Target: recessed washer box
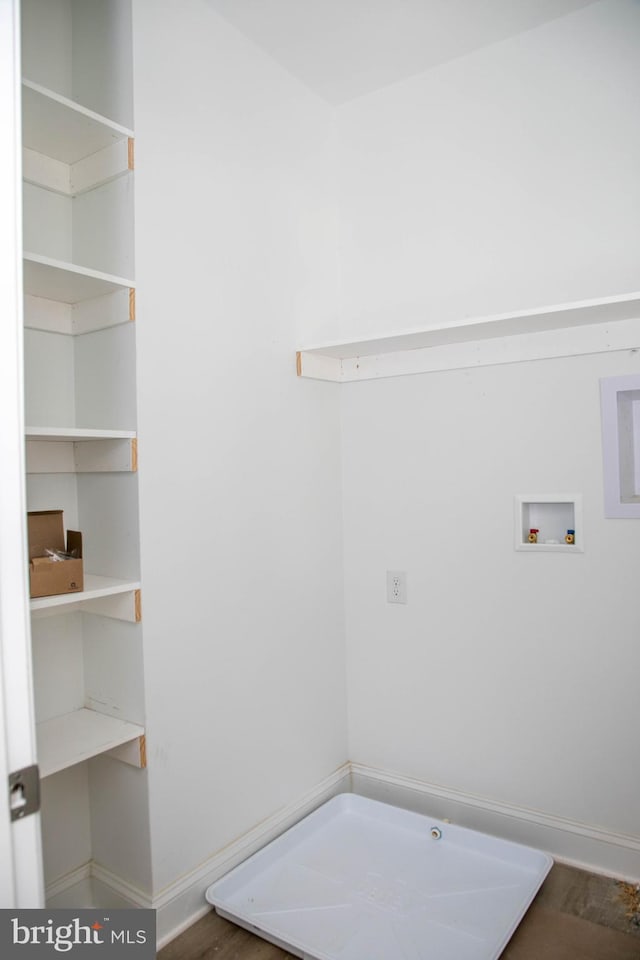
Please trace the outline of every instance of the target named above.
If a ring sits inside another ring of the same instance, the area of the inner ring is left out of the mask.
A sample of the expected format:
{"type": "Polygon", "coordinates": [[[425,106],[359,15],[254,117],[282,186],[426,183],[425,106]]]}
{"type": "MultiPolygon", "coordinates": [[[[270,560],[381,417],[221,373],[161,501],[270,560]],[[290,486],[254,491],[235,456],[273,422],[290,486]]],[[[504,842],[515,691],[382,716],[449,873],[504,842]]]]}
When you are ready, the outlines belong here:
{"type": "Polygon", "coordinates": [[[583,553],[582,496],[578,494],[544,493],[546,494],[520,494],[515,497],[515,547],[518,551],[583,553]]]}
{"type": "Polygon", "coordinates": [[[497,960],[522,918],[553,863],[547,853],[351,794],[342,794],[333,798],[208,888],[206,898],[221,915],[305,960],[401,960],[497,960]]]}

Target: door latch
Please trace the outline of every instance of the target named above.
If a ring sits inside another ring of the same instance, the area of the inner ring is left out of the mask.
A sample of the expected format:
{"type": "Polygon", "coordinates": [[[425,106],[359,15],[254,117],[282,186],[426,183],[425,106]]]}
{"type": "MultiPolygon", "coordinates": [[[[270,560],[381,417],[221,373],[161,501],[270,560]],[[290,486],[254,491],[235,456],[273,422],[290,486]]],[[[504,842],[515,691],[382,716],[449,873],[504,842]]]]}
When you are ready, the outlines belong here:
{"type": "Polygon", "coordinates": [[[9,774],[9,799],[11,820],[14,821],[39,811],[40,807],[40,783],[39,770],[36,764],[9,774]]]}

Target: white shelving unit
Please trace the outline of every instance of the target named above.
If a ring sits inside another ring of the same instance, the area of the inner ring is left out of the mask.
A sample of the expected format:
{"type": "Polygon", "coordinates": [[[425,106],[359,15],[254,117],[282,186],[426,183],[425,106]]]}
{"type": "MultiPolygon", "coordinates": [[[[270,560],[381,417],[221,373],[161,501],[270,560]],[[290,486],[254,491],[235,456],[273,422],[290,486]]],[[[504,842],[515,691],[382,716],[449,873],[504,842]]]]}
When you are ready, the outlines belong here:
{"type": "Polygon", "coordinates": [[[103,868],[126,889],[129,874],[140,875],[140,812],[146,804],[146,785],[145,768],[141,590],[139,569],[135,363],[135,303],[133,215],[134,180],[131,71],[131,0],[23,0],[23,189],[26,453],[28,509],[63,509],[66,527],[83,531],[84,591],[30,600],[39,766],[42,780],[45,880],[50,894],[64,897],[68,877],[87,880],[68,893],[84,906],[95,902],[94,890],[101,889],[101,906],[124,905],[119,891],[91,881],[93,871],[103,868]],[[113,833],[127,839],[114,861],[94,863],[95,849],[111,854],[113,833]],[[63,851],[48,839],[61,833],[73,838],[77,821],[79,834],[63,851]],[[110,804],[95,801],[107,782],[110,804]],[[137,810],[135,823],[127,817],[132,804],[137,810]],[[97,776],[102,788],[91,786],[97,776]]]}
{"type": "Polygon", "coordinates": [[[547,306],[536,309],[485,317],[467,318],[377,339],[328,344],[305,348],[297,352],[297,374],[301,377],[338,382],[344,382],[391,377],[460,368],[638,348],[640,344],[640,293],[635,292],[618,296],[547,306]]]}

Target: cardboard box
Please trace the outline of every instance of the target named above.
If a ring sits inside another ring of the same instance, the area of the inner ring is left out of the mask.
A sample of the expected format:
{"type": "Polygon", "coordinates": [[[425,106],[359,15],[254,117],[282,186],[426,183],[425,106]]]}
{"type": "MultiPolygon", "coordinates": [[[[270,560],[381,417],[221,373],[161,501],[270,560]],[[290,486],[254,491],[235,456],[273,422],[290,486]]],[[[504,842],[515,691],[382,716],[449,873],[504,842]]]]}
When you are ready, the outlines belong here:
{"type": "Polygon", "coordinates": [[[63,519],[63,511],[58,510],[28,512],[29,571],[30,577],[30,596],[34,598],[83,591],[82,536],[80,532],[67,530],[67,541],[65,546],[63,519]],[[45,554],[47,549],[70,553],[75,552],[78,559],[53,560],[45,554]]]}

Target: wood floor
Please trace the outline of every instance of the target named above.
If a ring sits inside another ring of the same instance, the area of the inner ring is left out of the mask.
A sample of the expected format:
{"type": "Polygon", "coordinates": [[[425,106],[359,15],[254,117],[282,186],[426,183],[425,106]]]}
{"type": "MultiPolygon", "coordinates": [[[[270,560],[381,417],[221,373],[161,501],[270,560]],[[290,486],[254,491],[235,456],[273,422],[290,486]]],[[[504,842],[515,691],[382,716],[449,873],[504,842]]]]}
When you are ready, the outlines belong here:
{"type": "MultiPolygon", "coordinates": [[[[639,904],[634,889],[613,880],[557,864],[552,869],[532,906],[502,955],[501,960],[640,960],[640,913],[635,910],[639,904]]],[[[291,955],[225,920],[211,912],[157,953],[160,960],[288,960],[291,955]]],[[[390,956],[387,960],[401,960],[390,956]]]]}

